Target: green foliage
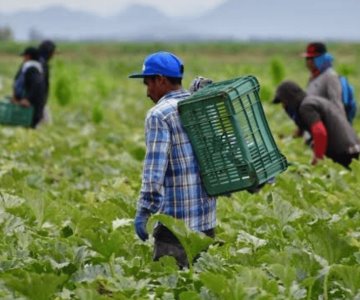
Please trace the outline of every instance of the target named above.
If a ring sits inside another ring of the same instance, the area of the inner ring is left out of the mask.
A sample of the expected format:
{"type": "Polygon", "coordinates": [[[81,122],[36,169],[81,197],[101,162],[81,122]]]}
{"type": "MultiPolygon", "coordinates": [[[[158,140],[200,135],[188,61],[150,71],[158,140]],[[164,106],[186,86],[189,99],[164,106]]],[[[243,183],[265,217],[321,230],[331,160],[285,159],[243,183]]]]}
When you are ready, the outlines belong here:
{"type": "Polygon", "coordinates": [[[333,281],[337,281],[342,290],[341,292],[344,293],[350,298],[357,298],[360,294],[360,266],[358,265],[351,266],[343,265],[334,265],[331,270],[330,278],[329,280],[333,281]]]}
{"type": "Polygon", "coordinates": [[[95,104],[93,108],[92,115],[92,119],[95,124],[98,124],[102,122],[104,117],[103,111],[100,105],[99,104],[95,104]]]}
{"type": "Polygon", "coordinates": [[[356,70],[353,66],[346,64],[340,64],[337,68],[338,72],[340,75],[347,76],[356,75],[356,70]]]}
{"type": "MultiPolygon", "coordinates": [[[[303,140],[291,138],[295,126],[279,106],[270,104],[276,85],[285,75],[305,86],[308,75],[304,62],[298,55],[304,47],[303,43],[213,43],[183,44],[179,43],[101,44],[59,43],[60,54],[52,62],[52,79],[49,103],[54,123],[35,130],[0,126],[0,299],[75,299],[188,299],[192,300],[229,299],[356,299],[360,297],[360,213],[359,194],[360,162],[354,161],[350,172],[326,159],[315,167],[310,165],[311,149],[304,145],[303,140]],[[146,97],[146,91],[141,80],[128,80],[128,74],[140,69],[145,55],[160,49],[176,52],[185,61],[184,87],[188,86],[194,76],[201,74],[216,81],[251,74],[259,78],[264,109],[276,142],[292,164],[286,172],[277,177],[274,184],[267,185],[256,194],[241,192],[218,198],[216,240],[190,231],[182,223],[164,215],[155,215],[148,227],[150,233],[153,223],[159,221],[169,227],[183,244],[190,259],[196,258],[190,269],[179,270],[173,257],[165,257],[156,262],[152,261],[152,239],[144,244],[135,235],[133,225],[137,199],[141,186],[142,163],[145,153],[143,123],[147,111],[153,104],[146,97]]],[[[0,68],[5,83],[0,98],[8,94],[19,59],[18,54],[24,45],[13,43],[1,43],[0,68]]],[[[340,61],[342,53],[347,53],[343,66],[339,64],[339,73],[356,76],[355,66],[360,64],[359,44],[334,44],[330,50],[340,61]]],[[[360,132],[360,121],[356,119],[353,127],[360,132]]],[[[350,80],[358,91],[360,87],[356,80],[350,80]]]]}
{"type": "Polygon", "coordinates": [[[208,273],[201,273],[200,278],[204,285],[220,299],[227,299],[231,300],[242,299],[244,298],[246,294],[243,290],[243,286],[236,280],[228,280],[225,276],[216,274],[208,273]]]}
{"type": "Polygon", "coordinates": [[[274,98],[274,94],[273,89],[272,89],[268,86],[264,84],[265,85],[261,85],[260,92],[260,99],[264,101],[264,100],[267,101],[273,100],[271,99],[274,98]]]}
{"type": "Polygon", "coordinates": [[[160,214],[152,217],[152,221],[158,221],[168,228],[178,239],[184,248],[186,252],[189,262],[192,262],[194,258],[200,254],[200,252],[206,250],[210,245],[213,241],[212,239],[203,234],[199,234],[193,231],[188,229],[188,228],[183,221],[174,219],[169,216],[160,214]]]}
{"type": "Polygon", "coordinates": [[[271,61],[270,66],[272,81],[275,86],[276,86],[284,79],[285,75],[285,67],[281,59],[279,58],[273,58],[271,61]]]}
{"type": "Polygon", "coordinates": [[[59,74],[55,80],[54,94],[57,101],[61,106],[64,106],[70,103],[73,97],[73,89],[71,76],[64,71],[60,71],[62,72],[59,74]]]}
{"type": "Polygon", "coordinates": [[[54,274],[49,274],[45,273],[39,274],[31,272],[27,272],[22,270],[16,270],[10,272],[2,277],[2,279],[8,287],[32,300],[47,300],[51,298],[59,289],[64,283],[67,279],[67,275],[62,275],[58,276],[54,274]]]}

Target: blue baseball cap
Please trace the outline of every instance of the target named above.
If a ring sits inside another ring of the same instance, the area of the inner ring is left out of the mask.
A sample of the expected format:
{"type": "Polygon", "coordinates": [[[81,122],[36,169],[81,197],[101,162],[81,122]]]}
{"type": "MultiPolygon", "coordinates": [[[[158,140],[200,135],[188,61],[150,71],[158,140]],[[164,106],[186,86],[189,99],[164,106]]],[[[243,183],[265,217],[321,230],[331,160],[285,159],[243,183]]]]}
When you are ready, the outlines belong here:
{"type": "Polygon", "coordinates": [[[182,78],[183,76],[184,67],[182,61],[178,57],[171,53],[162,51],[158,52],[152,54],[145,58],[143,66],[142,73],[131,74],[128,78],[143,78],[149,76],[154,76],[159,75],[167,77],[182,78]]]}

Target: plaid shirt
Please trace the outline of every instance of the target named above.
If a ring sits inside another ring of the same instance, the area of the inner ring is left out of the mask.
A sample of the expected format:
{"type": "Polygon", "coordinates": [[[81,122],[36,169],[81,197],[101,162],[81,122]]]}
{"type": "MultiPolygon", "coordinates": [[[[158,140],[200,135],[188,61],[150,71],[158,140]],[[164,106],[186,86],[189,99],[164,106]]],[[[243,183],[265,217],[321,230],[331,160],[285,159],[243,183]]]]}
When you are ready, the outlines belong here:
{"type": "Polygon", "coordinates": [[[145,125],[145,134],[147,151],[144,163],[141,192],[138,204],[138,210],[144,207],[154,213],[158,212],[172,216],[178,219],[182,219],[192,230],[199,231],[203,231],[211,229],[215,227],[216,219],[216,198],[208,196],[204,189],[200,177],[198,164],[193,152],[189,139],[181,124],[177,108],[177,103],[181,100],[187,98],[190,94],[183,90],[177,90],[169,93],[162,97],[154,107],[147,114],[145,125]]]}

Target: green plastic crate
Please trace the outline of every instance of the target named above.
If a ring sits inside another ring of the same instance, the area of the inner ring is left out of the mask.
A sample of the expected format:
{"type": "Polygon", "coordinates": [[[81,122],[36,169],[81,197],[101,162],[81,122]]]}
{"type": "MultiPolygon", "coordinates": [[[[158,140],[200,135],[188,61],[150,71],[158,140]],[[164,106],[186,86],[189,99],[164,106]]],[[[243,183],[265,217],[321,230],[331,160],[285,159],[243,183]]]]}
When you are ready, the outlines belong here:
{"type": "Polygon", "coordinates": [[[0,124],[6,125],[19,126],[27,127],[31,126],[33,115],[33,109],[32,107],[26,108],[16,104],[12,103],[5,99],[1,101],[0,102],[0,124]]]}
{"type": "Polygon", "coordinates": [[[182,123],[188,135],[200,166],[201,176],[206,190],[209,195],[219,195],[255,187],[267,181],[287,168],[287,160],[279,151],[269,128],[259,97],[259,84],[256,78],[252,76],[246,76],[209,85],[195,93],[188,98],[178,103],[178,109],[182,123]]]}

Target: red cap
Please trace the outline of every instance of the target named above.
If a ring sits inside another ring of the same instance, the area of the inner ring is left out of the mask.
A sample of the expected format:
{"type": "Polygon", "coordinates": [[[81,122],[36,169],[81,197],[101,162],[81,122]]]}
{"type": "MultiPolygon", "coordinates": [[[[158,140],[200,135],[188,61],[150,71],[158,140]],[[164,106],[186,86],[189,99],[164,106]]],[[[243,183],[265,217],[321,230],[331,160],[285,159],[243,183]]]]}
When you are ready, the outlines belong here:
{"type": "Polygon", "coordinates": [[[302,54],[303,57],[310,58],[316,57],[321,55],[327,52],[327,50],[325,44],[319,42],[309,43],[308,45],[305,53],[302,54]]]}

